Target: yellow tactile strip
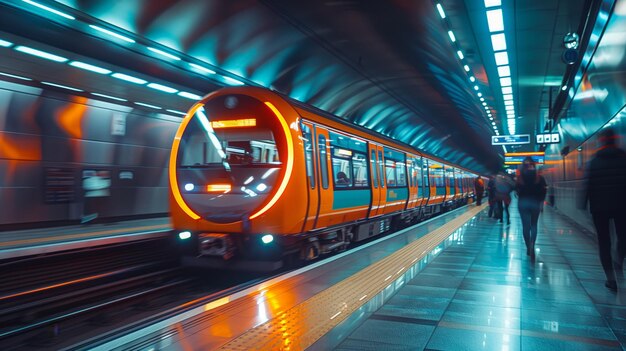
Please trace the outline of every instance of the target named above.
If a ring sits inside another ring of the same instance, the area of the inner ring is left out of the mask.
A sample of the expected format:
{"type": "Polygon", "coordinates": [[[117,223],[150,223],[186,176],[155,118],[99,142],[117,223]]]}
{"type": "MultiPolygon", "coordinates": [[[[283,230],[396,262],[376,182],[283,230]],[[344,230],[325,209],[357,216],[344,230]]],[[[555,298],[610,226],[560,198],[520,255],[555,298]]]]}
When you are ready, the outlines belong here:
{"type": "Polygon", "coordinates": [[[484,208],[485,205],[478,207],[472,207],[467,212],[385,258],[284,312],[280,313],[274,318],[250,330],[224,345],[218,350],[304,350],[343,321],[370,299],[378,294],[397,278],[402,275],[420,259],[424,257],[460,227],[484,208]]]}

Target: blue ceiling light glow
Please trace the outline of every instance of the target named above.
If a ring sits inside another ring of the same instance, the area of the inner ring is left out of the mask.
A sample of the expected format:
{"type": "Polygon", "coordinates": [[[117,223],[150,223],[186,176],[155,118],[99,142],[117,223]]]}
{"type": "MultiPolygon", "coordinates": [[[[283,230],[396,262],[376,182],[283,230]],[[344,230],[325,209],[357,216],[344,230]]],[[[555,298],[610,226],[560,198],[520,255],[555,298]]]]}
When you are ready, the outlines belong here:
{"type": "Polygon", "coordinates": [[[460,59],[463,60],[464,58],[464,56],[461,50],[458,50],[457,53],[460,59]]]}
{"type": "Polygon", "coordinates": [[[67,86],[49,82],[42,82],[44,81],[40,82],[45,85],[56,87],[64,89],[74,91],[81,92],[84,91],[80,89],[67,86]]]}
{"type": "Polygon", "coordinates": [[[499,77],[507,77],[511,76],[510,68],[507,64],[506,66],[501,66],[497,67],[499,77]]]}
{"type": "Polygon", "coordinates": [[[484,3],[486,8],[497,6],[501,6],[501,0],[485,0],[484,3]]]}
{"type": "Polygon", "coordinates": [[[26,80],[31,81],[32,79],[25,77],[20,76],[6,73],[2,72],[0,72],[0,75],[5,76],[12,78],[23,80],[26,80]]]}
{"type": "Polygon", "coordinates": [[[228,83],[234,85],[244,85],[245,83],[236,79],[227,76],[223,76],[224,80],[228,83]]]}
{"type": "Polygon", "coordinates": [[[199,65],[192,63],[189,64],[189,65],[197,70],[201,71],[205,73],[213,74],[217,74],[216,73],[215,71],[199,65]]]}
{"type": "Polygon", "coordinates": [[[113,77],[133,83],[142,85],[147,83],[147,81],[142,79],[131,76],[125,74],[119,73],[116,73],[112,74],[112,78],[113,77]]]}
{"type": "Polygon", "coordinates": [[[506,51],[501,51],[503,52],[497,52],[494,54],[496,63],[497,66],[506,65],[510,64],[509,63],[508,55],[506,51]]]}
{"type": "Polygon", "coordinates": [[[193,100],[201,100],[202,98],[201,96],[187,92],[183,91],[182,91],[177,94],[177,95],[193,100]]]}
{"type": "Polygon", "coordinates": [[[120,39],[129,43],[135,43],[135,40],[132,39],[117,33],[101,27],[94,25],[89,25],[89,27],[98,31],[114,37],[120,39]]]}
{"type": "Polygon", "coordinates": [[[0,47],[9,47],[13,45],[13,43],[5,40],[0,39],[0,47]]]}
{"type": "Polygon", "coordinates": [[[454,31],[449,30],[448,33],[449,36],[451,41],[454,42],[456,42],[456,38],[453,32],[454,31]]]}
{"type": "Polygon", "coordinates": [[[29,47],[23,46],[19,46],[15,47],[16,52],[17,51],[35,56],[57,62],[65,62],[69,60],[67,58],[56,55],[35,49],[29,47]]]}
{"type": "Polygon", "coordinates": [[[468,65],[464,65],[464,68],[466,72],[469,72],[470,71],[470,67],[468,65]]]}
{"type": "Polygon", "coordinates": [[[504,33],[501,33],[497,34],[491,35],[491,39],[494,52],[498,51],[502,51],[507,49],[506,42],[506,38],[504,33]]]}
{"type": "Polygon", "coordinates": [[[145,103],[138,102],[134,102],[134,104],[141,106],[150,108],[155,109],[161,109],[161,107],[145,103]]]}
{"type": "Polygon", "coordinates": [[[502,77],[504,78],[500,78],[500,83],[502,87],[511,86],[512,84],[511,78],[509,77],[502,77]]]}
{"type": "Polygon", "coordinates": [[[439,13],[441,18],[444,19],[446,18],[446,16],[443,8],[441,4],[437,3],[436,6],[437,9],[439,13]]]}
{"type": "Polygon", "coordinates": [[[150,88],[161,91],[167,93],[174,93],[178,92],[178,90],[167,86],[155,83],[151,83],[147,85],[150,88]]]}
{"type": "Polygon", "coordinates": [[[112,72],[112,71],[107,69],[96,66],[89,64],[77,61],[73,61],[68,64],[71,66],[79,68],[93,72],[101,74],[108,74],[112,72]]]}
{"type": "Polygon", "coordinates": [[[504,25],[503,21],[502,10],[500,9],[497,9],[493,10],[487,11],[487,16],[489,31],[493,33],[493,32],[497,32],[505,30],[504,29],[504,25]]]}
{"type": "Polygon", "coordinates": [[[186,114],[185,112],[174,110],[168,109],[165,111],[175,114],[185,116],[186,114]]]}
{"type": "Polygon", "coordinates": [[[75,20],[75,17],[44,5],[38,3],[30,0],[22,0],[25,2],[31,5],[35,6],[44,10],[55,14],[71,20],[75,20]]]}
{"type": "Polygon", "coordinates": [[[90,94],[100,97],[102,97],[118,101],[128,101],[125,99],[108,95],[97,93],[93,93],[93,92],[90,94]]]}
{"type": "Polygon", "coordinates": [[[161,50],[156,48],[151,47],[147,47],[148,49],[149,50],[160,55],[167,57],[171,59],[178,60],[176,61],[181,60],[180,58],[176,56],[161,50]]]}

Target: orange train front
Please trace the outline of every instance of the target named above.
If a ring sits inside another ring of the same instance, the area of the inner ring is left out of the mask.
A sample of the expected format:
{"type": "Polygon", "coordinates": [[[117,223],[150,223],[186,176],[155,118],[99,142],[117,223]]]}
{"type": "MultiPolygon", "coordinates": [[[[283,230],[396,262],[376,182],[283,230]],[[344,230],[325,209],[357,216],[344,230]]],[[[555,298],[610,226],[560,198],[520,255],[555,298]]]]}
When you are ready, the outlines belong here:
{"type": "Polygon", "coordinates": [[[278,262],[285,258],[311,260],[324,253],[345,249],[352,242],[366,239],[404,224],[411,223],[466,202],[472,194],[467,185],[473,175],[468,172],[422,155],[414,150],[379,137],[364,129],[338,122],[265,89],[249,87],[223,89],[207,96],[193,106],[181,123],[172,146],[169,168],[173,227],[187,255],[218,259],[223,266],[246,261],[278,262]]]}

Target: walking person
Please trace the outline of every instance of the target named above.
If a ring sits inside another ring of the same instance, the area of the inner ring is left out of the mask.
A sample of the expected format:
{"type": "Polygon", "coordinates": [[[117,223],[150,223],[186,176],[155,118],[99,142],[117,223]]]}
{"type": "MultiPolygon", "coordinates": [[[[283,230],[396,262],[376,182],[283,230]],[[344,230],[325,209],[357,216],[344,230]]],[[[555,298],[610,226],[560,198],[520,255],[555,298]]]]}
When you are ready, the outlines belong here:
{"type": "Polygon", "coordinates": [[[477,176],[479,177],[475,179],[474,184],[476,200],[476,203],[479,207],[481,204],[484,193],[484,182],[480,176],[477,176]]]}
{"type": "Polygon", "coordinates": [[[617,291],[616,274],[623,275],[622,267],[626,246],[626,192],[626,152],[617,147],[617,136],[613,129],[608,128],[601,131],[598,139],[601,145],[594,157],[590,162],[587,171],[584,198],[584,208],[588,199],[590,209],[597,235],[599,254],[600,260],[607,279],[604,286],[613,291],[617,291]],[[616,232],[616,257],[611,257],[610,219],[614,221],[616,232]]]}
{"type": "Polygon", "coordinates": [[[496,177],[494,189],[495,189],[495,200],[499,210],[499,216],[498,218],[501,224],[503,221],[504,214],[506,211],[507,225],[510,225],[510,218],[509,207],[511,200],[510,193],[514,188],[514,183],[504,172],[500,172],[496,177]]]}
{"type": "Polygon", "coordinates": [[[519,177],[517,178],[516,191],[519,199],[518,203],[518,207],[522,222],[522,230],[524,239],[527,249],[527,253],[534,261],[535,255],[535,243],[537,236],[537,227],[539,215],[543,208],[543,204],[547,191],[547,185],[544,177],[538,174],[535,163],[531,157],[526,157],[522,163],[519,177]]]}
{"type": "Polygon", "coordinates": [[[498,209],[496,205],[495,198],[496,191],[495,190],[495,175],[491,175],[490,177],[489,175],[489,180],[487,185],[489,209],[488,215],[489,217],[498,218],[497,211],[498,209]]]}

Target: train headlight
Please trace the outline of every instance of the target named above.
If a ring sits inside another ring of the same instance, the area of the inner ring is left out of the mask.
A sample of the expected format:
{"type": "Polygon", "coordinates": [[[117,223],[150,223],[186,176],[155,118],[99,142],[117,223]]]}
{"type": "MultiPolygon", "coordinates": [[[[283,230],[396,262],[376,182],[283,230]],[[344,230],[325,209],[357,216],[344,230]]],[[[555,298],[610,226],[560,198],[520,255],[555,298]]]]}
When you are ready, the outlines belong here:
{"type": "Polygon", "coordinates": [[[185,184],[184,188],[186,191],[190,191],[194,190],[195,187],[194,184],[190,183],[186,183],[188,184],[185,184]]]}
{"type": "Polygon", "coordinates": [[[267,235],[263,235],[261,239],[264,244],[268,244],[272,242],[273,242],[274,238],[273,235],[269,234],[265,234],[267,235]]]}
{"type": "Polygon", "coordinates": [[[179,239],[184,240],[191,238],[191,232],[187,231],[183,231],[178,234],[179,239]]]}

